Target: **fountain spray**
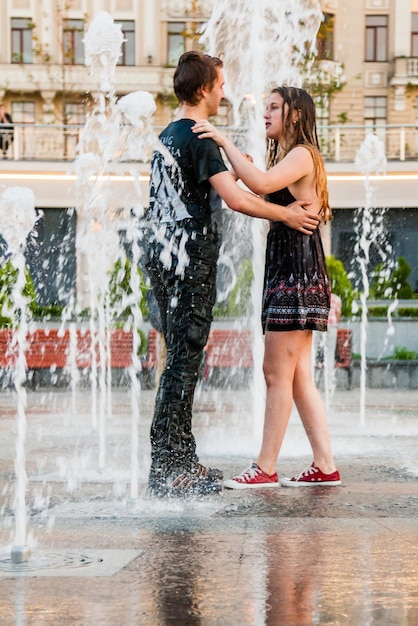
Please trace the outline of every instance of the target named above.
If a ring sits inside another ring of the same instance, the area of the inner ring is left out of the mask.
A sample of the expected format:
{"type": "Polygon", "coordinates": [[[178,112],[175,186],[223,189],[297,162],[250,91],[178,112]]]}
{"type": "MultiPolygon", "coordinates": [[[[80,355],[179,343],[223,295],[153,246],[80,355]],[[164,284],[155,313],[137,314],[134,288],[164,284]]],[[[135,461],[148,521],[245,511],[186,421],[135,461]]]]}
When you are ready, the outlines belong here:
{"type": "Polygon", "coordinates": [[[13,563],[21,563],[27,561],[30,557],[30,549],[27,543],[27,510],[26,501],[27,479],[25,455],[26,425],[26,390],[24,385],[27,377],[27,371],[25,353],[27,346],[28,324],[28,298],[23,294],[26,281],[25,270],[25,251],[27,238],[36,223],[35,198],[33,193],[30,189],[23,187],[8,187],[1,192],[0,199],[0,213],[7,214],[8,218],[2,226],[2,234],[7,244],[11,262],[17,273],[11,295],[11,315],[16,324],[13,330],[13,337],[10,348],[9,356],[13,366],[12,370],[13,374],[12,378],[16,396],[17,418],[16,424],[17,428],[15,464],[15,471],[16,479],[14,509],[15,513],[15,531],[14,544],[11,551],[11,556],[13,563]]]}
{"type": "MultiPolygon", "coordinates": [[[[264,100],[272,87],[283,85],[302,86],[304,77],[308,74],[317,34],[322,18],[320,3],[316,0],[231,0],[219,0],[215,4],[211,17],[205,26],[201,40],[209,54],[221,57],[224,63],[225,95],[233,106],[235,126],[247,129],[246,137],[248,142],[243,151],[250,153],[257,167],[264,168],[265,158],[264,100]]],[[[254,279],[252,286],[253,315],[252,320],[254,341],[253,348],[254,373],[253,386],[253,401],[254,425],[259,436],[262,428],[260,421],[260,396],[265,388],[262,372],[263,344],[260,321],[261,313],[261,300],[266,228],[262,220],[252,220],[251,225],[253,250],[252,259],[254,279]]]]}
{"type": "Polygon", "coordinates": [[[111,323],[109,292],[110,273],[118,260],[123,267],[126,257],[121,232],[130,248],[132,268],[130,279],[132,296],[122,302],[122,309],[130,306],[132,313],[130,328],[133,338],[132,366],[129,371],[131,387],[132,411],[131,497],[137,496],[137,449],[140,385],[137,374],[141,367],[138,354],[140,338],[138,331],[142,321],[140,305],[142,296],[136,269],[140,264],[140,243],[142,236],[140,224],[144,209],[139,181],[140,177],[139,163],[149,161],[158,140],[151,127],[151,119],[156,107],[152,95],[147,92],[135,92],[116,100],[113,82],[115,67],[120,56],[123,37],[120,24],[115,24],[109,13],[101,12],[92,22],[84,39],[86,63],[99,81],[99,89],[92,114],[88,117],[78,149],[79,153],[75,163],[77,178],[77,217],[78,221],[77,248],[78,259],[87,271],[78,273],[77,304],[79,308],[88,305],[90,309],[90,331],[92,339],[92,413],[93,427],[99,429],[99,469],[104,468],[106,459],[106,419],[111,413],[110,391],[111,383],[109,327],[111,323]],[[111,179],[116,175],[129,176],[133,184],[122,195],[119,187],[111,179]],[[100,395],[98,425],[96,403],[97,375],[100,395]],[[95,357],[97,349],[99,356],[99,369],[95,357]]]}
{"type": "Polygon", "coordinates": [[[383,234],[382,222],[374,219],[372,202],[374,190],[370,178],[372,173],[382,173],[386,171],[387,162],[382,141],[375,135],[370,133],[365,138],[356,155],[355,164],[359,171],[365,175],[365,207],[359,210],[358,223],[359,236],[356,245],[355,255],[360,267],[362,282],[362,289],[360,298],[361,306],[361,344],[360,348],[361,360],[360,389],[360,423],[364,425],[365,417],[366,369],[367,371],[366,358],[367,320],[368,316],[367,300],[369,295],[369,281],[367,272],[369,261],[370,245],[380,239],[383,234]]]}

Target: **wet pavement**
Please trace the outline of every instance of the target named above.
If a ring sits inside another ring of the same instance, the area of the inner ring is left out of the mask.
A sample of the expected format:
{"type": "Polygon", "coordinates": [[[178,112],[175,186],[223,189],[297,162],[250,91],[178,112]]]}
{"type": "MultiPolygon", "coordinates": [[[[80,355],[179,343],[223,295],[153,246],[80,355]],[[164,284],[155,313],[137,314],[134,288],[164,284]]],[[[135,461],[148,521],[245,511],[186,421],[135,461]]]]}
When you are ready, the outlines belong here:
{"type": "MultiPolygon", "coordinates": [[[[361,421],[358,392],[338,390],[330,402],[329,417],[334,453],[343,479],[342,487],[230,491],[201,500],[162,501],[146,499],[145,490],[149,459],[148,431],[151,419],[154,391],[141,391],[139,424],[132,420],[132,404],[129,389],[115,389],[111,396],[112,414],[94,424],[92,402],[100,416],[108,399],[93,399],[89,391],[29,391],[27,400],[26,467],[29,481],[26,498],[28,512],[27,541],[32,553],[28,563],[14,564],[10,556],[15,534],[15,488],[16,399],[8,389],[0,392],[0,626],[34,625],[137,626],[193,625],[210,626],[305,626],[313,624],[363,626],[418,625],[418,391],[371,390],[367,391],[365,418],[361,421]],[[131,445],[138,428],[139,449],[131,445]]],[[[227,477],[247,466],[257,453],[261,421],[254,426],[252,393],[244,390],[222,391],[201,388],[196,399],[195,430],[201,461],[222,469],[227,477]]],[[[301,470],[311,462],[308,444],[297,417],[293,414],[277,469],[282,476],[301,470]]]]}

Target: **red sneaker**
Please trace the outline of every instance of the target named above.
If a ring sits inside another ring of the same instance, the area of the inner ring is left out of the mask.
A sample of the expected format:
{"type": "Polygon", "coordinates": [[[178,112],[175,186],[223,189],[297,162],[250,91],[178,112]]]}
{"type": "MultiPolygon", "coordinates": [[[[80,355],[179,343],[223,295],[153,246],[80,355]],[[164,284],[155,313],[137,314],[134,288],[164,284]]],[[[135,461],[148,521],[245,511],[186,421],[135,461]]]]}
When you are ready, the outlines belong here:
{"type": "Polygon", "coordinates": [[[312,465],[304,470],[300,473],[291,478],[282,478],[280,482],[282,486],[288,487],[311,486],[336,486],[341,485],[340,475],[337,470],[330,474],[325,474],[312,463],[312,465]]]}
{"type": "Polygon", "coordinates": [[[277,473],[270,475],[266,474],[256,463],[252,463],[251,467],[232,479],[226,480],[223,482],[224,488],[235,489],[260,488],[265,488],[280,487],[277,473]]]}

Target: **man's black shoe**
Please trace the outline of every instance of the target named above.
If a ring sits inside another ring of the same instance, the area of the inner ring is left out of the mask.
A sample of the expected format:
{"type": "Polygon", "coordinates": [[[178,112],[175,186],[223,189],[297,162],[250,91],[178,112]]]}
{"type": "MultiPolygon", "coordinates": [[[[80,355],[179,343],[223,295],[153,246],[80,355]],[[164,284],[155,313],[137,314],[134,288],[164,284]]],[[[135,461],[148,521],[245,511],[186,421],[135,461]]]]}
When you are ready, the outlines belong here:
{"type": "Polygon", "coordinates": [[[147,496],[161,498],[179,498],[196,497],[219,494],[222,490],[222,483],[220,479],[209,475],[199,475],[195,472],[178,471],[173,473],[165,479],[161,478],[154,479],[150,479],[147,492],[147,496]]]}

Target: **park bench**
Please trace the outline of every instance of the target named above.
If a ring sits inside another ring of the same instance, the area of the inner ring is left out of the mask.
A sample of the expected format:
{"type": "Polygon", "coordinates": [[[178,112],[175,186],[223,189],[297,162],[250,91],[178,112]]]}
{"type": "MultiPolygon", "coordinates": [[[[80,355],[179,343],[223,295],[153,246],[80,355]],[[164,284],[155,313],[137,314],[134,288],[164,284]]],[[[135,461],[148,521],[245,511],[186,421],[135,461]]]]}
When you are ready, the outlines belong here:
{"type": "Polygon", "coordinates": [[[250,370],[253,366],[252,343],[252,331],[247,329],[212,329],[209,334],[208,340],[205,347],[202,371],[202,377],[205,382],[215,379],[221,372],[224,376],[230,374],[236,374],[238,370],[250,370]]]}
{"type": "MultiPolygon", "coordinates": [[[[207,344],[205,349],[204,368],[203,380],[208,381],[215,370],[220,369],[228,370],[231,374],[238,368],[249,369],[253,367],[252,344],[252,332],[247,329],[213,329],[210,332],[207,344]]],[[[337,332],[337,341],[334,366],[337,368],[346,370],[348,377],[348,388],[352,389],[352,374],[353,370],[352,355],[352,330],[339,328],[337,332]]]]}
{"type": "MultiPolygon", "coordinates": [[[[222,372],[225,376],[243,371],[248,372],[253,366],[252,343],[252,331],[248,329],[211,329],[205,349],[202,370],[202,379],[207,382],[214,378],[214,374],[222,372]]],[[[57,369],[66,368],[69,364],[69,356],[71,349],[70,330],[50,329],[37,329],[29,335],[25,355],[28,370],[57,369]]],[[[110,363],[112,368],[121,369],[132,366],[132,332],[121,329],[113,329],[110,336],[110,363]]],[[[147,352],[140,360],[142,373],[146,388],[154,386],[159,351],[157,330],[151,328],[148,334],[147,352]]],[[[352,330],[338,328],[335,367],[345,369],[348,374],[348,388],[352,388],[352,330]]],[[[92,365],[91,334],[89,330],[77,329],[75,337],[75,364],[78,369],[89,369],[92,365]]],[[[0,329],[0,368],[12,368],[17,354],[9,350],[13,337],[13,331],[9,329],[0,329]]],[[[99,364],[98,344],[96,346],[97,364],[99,364]]]]}
{"type": "MultiPolygon", "coordinates": [[[[92,338],[90,330],[77,329],[73,340],[69,329],[36,329],[28,334],[25,355],[27,369],[32,372],[32,382],[35,386],[36,374],[39,370],[47,370],[56,371],[70,366],[70,354],[74,352],[74,364],[77,369],[89,369],[92,365],[92,338]],[[74,341],[74,347],[70,344],[74,341]]],[[[110,368],[122,369],[132,366],[133,341],[131,332],[121,329],[112,329],[110,336],[110,368]]],[[[17,346],[13,346],[13,329],[0,329],[0,367],[12,369],[16,361],[17,355],[17,346]]],[[[152,328],[149,333],[147,354],[140,359],[141,369],[151,377],[157,365],[157,332],[152,328]]],[[[96,365],[100,363],[98,342],[95,344],[96,365]]]]}

